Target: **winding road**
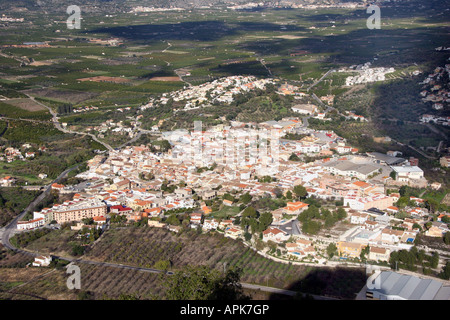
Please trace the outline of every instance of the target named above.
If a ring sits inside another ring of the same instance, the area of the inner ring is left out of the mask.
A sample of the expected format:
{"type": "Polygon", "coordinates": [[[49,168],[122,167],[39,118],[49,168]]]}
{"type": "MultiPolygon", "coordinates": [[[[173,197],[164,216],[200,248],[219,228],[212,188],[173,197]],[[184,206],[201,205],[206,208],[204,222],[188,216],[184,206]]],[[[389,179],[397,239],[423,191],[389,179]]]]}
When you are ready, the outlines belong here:
{"type": "Polygon", "coordinates": [[[1,240],[4,246],[14,251],[26,252],[28,251],[19,250],[10,243],[10,239],[14,234],[17,230],[17,222],[21,220],[24,216],[34,208],[51,192],[52,188],[51,186],[53,183],[57,183],[67,176],[68,173],[78,168],[81,165],[79,164],[75,166],[67,169],[60,174],[53,182],[49,184],[43,192],[37,197],[16,217],[6,226],[4,228],[0,228],[0,234],[1,240]]]}
{"type": "Polygon", "coordinates": [[[82,135],[89,136],[95,141],[101,144],[110,151],[114,151],[114,148],[113,148],[108,144],[104,142],[99,140],[94,134],[81,132],[73,131],[63,128],[59,121],[59,119],[56,112],[50,107],[38,101],[33,97],[25,93],[29,99],[33,100],[36,103],[44,107],[49,111],[52,116],[52,123],[54,124],[55,128],[64,133],[77,134],[82,135]]]}

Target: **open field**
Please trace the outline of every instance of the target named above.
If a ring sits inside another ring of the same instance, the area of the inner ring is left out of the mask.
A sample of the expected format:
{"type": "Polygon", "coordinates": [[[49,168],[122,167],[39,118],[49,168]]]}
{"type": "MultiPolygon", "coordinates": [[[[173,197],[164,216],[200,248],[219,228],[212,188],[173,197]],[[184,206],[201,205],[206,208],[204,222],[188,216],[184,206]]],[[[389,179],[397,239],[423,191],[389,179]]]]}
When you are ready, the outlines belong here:
{"type": "MultiPolygon", "coordinates": [[[[330,296],[345,299],[352,299],[365,283],[366,277],[364,270],[339,268],[315,268],[313,264],[309,266],[297,266],[290,264],[272,261],[259,255],[252,249],[245,246],[240,242],[224,237],[220,233],[203,234],[199,235],[194,231],[175,234],[163,229],[146,227],[129,227],[109,230],[98,240],[87,248],[87,252],[83,257],[89,260],[136,266],[147,268],[155,268],[164,261],[168,261],[172,271],[180,270],[186,266],[204,265],[221,270],[225,268],[238,267],[243,271],[240,281],[330,296]]],[[[97,298],[105,294],[114,298],[123,293],[136,293],[144,299],[160,297],[164,291],[161,276],[141,272],[111,268],[99,267],[80,264],[82,270],[84,290],[95,292],[97,298]],[[130,279],[134,279],[130,287],[130,279]]],[[[25,248],[46,253],[62,253],[67,255],[74,233],[66,230],[55,230],[28,244],[25,248]]],[[[32,287],[24,288],[25,292],[41,295],[38,284],[32,287]]],[[[54,284],[55,293],[64,289],[61,285],[54,284]]]]}
{"type": "Polygon", "coordinates": [[[20,99],[10,99],[5,102],[6,103],[31,112],[46,110],[45,107],[42,106],[36,102],[30,99],[23,99],[18,98],[20,99]]]}
{"type": "Polygon", "coordinates": [[[77,104],[83,101],[97,97],[98,93],[87,92],[83,92],[71,90],[60,90],[49,88],[44,89],[36,89],[26,90],[25,92],[31,96],[44,98],[52,100],[67,102],[74,104],[77,104]]]}
{"type": "MultiPolygon", "coordinates": [[[[234,12],[210,9],[202,9],[179,13],[172,12],[152,13],[152,20],[145,14],[134,15],[130,24],[130,15],[125,13],[118,14],[112,19],[104,20],[95,14],[83,16],[85,31],[69,30],[59,30],[58,40],[55,40],[54,27],[43,27],[38,14],[30,13],[28,17],[33,24],[27,28],[28,33],[26,37],[21,33],[20,27],[1,37],[7,43],[14,44],[10,35],[15,35],[15,44],[25,41],[49,41],[49,47],[19,48],[6,47],[1,50],[8,56],[0,58],[8,63],[7,75],[18,78],[31,73],[34,78],[21,78],[20,82],[8,84],[13,88],[49,87],[75,90],[81,93],[97,93],[103,90],[121,92],[131,99],[135,91],[156,95],[175,89],[171,86],[138,85],[130,91],[126,84],[105,84],[98,85],[78,83],[77,79],[85,77],[87,71],[110,77],[132,77],[143,80],[160,80],[167,81],[166,77],[173,77],[175,69],[188,68],[193,71],[185,80],[191,82],[196,81],[200,83],[212,78],[243,73],[267,77],[267,70],[248,59],[265,58],[274,76],[284,79],[300,81],[314,81],[326,70],[335,67],[368,62],[377,57],[376,64],[394,66],[399,69],[408,68],[414,63],[420,68],[431,67],[429,57],[437,55],[432,51],[445,37],[447,30],[442,19],[432,20],[427,16],[439,13],[431,8],[418,12],[409,7],[400,7],[395,10],[383,9],[383,27],[376,34],[365,26],[367,15],[362,9],[264,10],[264,15],[256,11],[234,12]],[[116,36],[123,44],[119,46],[107,46],[87,41],[86,37],[105,40],[116,36]],[[12,58],[33,59],[32,63],[20,68],[14,64],[12,58]],[[225,63],[237,59],[246,63],[232,67],[225,63]],[[304,51],[303,55],[291,54],[304,51]]],[[[69,100],[75,104],[85,101],[81,97],[74,99],[61,93],[48,92],[59,96],[46,96],[54,99],[69,100]]]]}
{"type": "Polygon", "coordinates": [[[151,80],[149,81],[180,81],[182,80],[178,77],[154,77],[149,79],[151,80]]]}

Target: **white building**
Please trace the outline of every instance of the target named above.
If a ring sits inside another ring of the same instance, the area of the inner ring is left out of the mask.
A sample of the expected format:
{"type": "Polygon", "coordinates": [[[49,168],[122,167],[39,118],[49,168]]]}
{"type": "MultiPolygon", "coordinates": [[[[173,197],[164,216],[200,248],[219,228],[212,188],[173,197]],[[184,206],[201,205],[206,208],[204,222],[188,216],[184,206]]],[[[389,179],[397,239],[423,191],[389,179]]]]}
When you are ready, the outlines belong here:
{"type": "Polygon", "coordinates": [[[391,168],[395,171],[396,175],[396,180],[400,181],[407,182],[411,179],[416,180],[424,178],[424,174],[423,170],[416,166],[392,166],[391,168]]]}
{"type": "Polygon", "coordinates": [[[43,266],[47,266],[51,263],[52,259],[51,256],[38,256],[40,257],[36,257],[35,260],[32,264],[34,266],[39,266],[37,267],[43,266]]]}
{"type": "Polygon", "coordinates": [[[46,223],[45,222],[44,218],[39,218],[28,221],[18,221],[17,224],[17,229],[20,230],[27,230],[34,229],[38,227],[42,226],[46,223]]]}
{"type": "Polygon", "coordinates": [[[300,104],[292,107],[292,111],[296,112],[297,113],[309,115],[313,114],[317,112],[317,108],[315,105],[311,104],[300,104]]]}
{"type": "Polygon", "coordinates": [[[203,225],[203,229],[206,230],[210,230],[217,229],[219,225],[219,221],[215,219],[205,219],[203,225]]]}

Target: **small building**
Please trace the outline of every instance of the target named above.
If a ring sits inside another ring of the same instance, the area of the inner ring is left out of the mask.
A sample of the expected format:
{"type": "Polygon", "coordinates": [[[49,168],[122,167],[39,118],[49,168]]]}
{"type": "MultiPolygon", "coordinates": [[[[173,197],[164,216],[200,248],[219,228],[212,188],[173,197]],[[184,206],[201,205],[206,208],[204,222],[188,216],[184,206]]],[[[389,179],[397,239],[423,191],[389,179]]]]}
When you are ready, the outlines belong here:
{"type": "Polygon", "coordinates": [[[194,224],[201,224],[202,219],[203,215],[202,213],[191,213],[190,216],[190,222],[194,224]]]}
{"type": "Polygon", "coordinates": [[[316,106],[312,104],[298,104],[292,107],[292,111],[302,114],[309,115],[313,114],[317,112],[317,106],[316,106]]]}
{"type": "Polygon", "coordinates": [[[229,238],[235,239],[239,238],[243,233],[242,229],[238,227],[234,226],[235,227],[230,227],[225,230],[225,234],[223,234],[227,237],[231,237],[229,238]]]}
{"type": "Polygon", "coordinates": [[[18,221],[17,224],[17,229],[20,230],[29,230],[37,228],[44,225],[45,223],[44,218],[39,218],[35,219],[27,221],[18,221]]]}
{"type": "Polygon", "coordinates": [[[6,176],[0,180],[0,186],[5,187],[9,187],[15,184],[16,180],[16,179],[10,176],[6,176]]]}
{"type": "Polygon", "coordinates": [[[282,242],[288,240],[290,236],[287,233],[280,229],[276,227],[270,227],[264,231],[263,232],[263,241],[267,242],[268,241],[270,240],[276,242],[282,242]]]}
{"type": "Polygon", "coordinates": [[[382,247],[378,247],[370,246],[369,250],[368,259],[368,260],[375,261],[389,261],[390,254],[390,250],[386,248],[382,247]]]}
{"type": "Polygon", "coordinates": [[[49,266],[52,260],[51,256],[37,256],[39,257],[35,257],[35,259],[32,263],[33,266],[41,267],[45,266],[49,266]]]}
{"type": "Polygon", "coordinates": [[[337,248],[340,256],[346,258],[359,258],[362,250],[365,245],[360,243],[350,242],[341,241],[337,243],[337,248]]]}
{"type": "Polygon", "coordinates": [[[106,217],[102,216],[94,216],[93,218],[94,222],[100,225],[102,225],[106,223],[106,217]]]}
{"type": "Polygon", "coordinates": [[[210,230],[217,229],[219,226],[219,220],[212,218],[213,219],[209,218],[210,219],[204,219],[203,225],[203,229],[206,230],[210,230]]]}
{"type": "Polygon", "coordinates": [[[444,156],[440,158],[440,164],[442,167],[446,167],[446,168],[450,167],[450,156],[444,156]]]}

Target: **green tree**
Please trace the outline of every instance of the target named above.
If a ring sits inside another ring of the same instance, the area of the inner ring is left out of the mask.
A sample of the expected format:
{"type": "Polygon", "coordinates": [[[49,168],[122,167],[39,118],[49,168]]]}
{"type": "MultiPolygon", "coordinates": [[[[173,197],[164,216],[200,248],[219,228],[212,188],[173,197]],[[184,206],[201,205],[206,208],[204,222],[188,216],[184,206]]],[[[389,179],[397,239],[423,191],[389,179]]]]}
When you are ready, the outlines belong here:
{"type": "Polygon", "coordinates": [[[445,215],[445,216],[442,217],[441,220],[443,223],[449,224],[450,222],[450,216],[445,215]]]}
{"type": "Polygon", "coordinates": [[[447,261],[445,266],[443,268],[442,272],[440,273],[440,277],[446,280],[450,280],[450,261],[447,261]]]}
{"type": "Polygon", "coordinates": [[[264,214],[263,212],[259,218],[259,228],[258,226],[259,231],[263,231],[266,230],[269,225],[273,222],[273,218],[272,213],[268,212],[265,212],[264,214]]]}
{"type": "Polygon", "coordinates": [[[167,288],[166,295],[167,300],[246,300],[250,298],[244,294],[240,283],[241,269],[230,269],[224,274],[215,269],[211,269],[206,266],[187,266],[184,270],[178,271],[172,275],[164,278],[164,286],[167,288]]]}
{"type": "Polygon", "coordinates": [[[394,170],[390,172],[390,177],[394,180],[396,180],[396,173],[394,170]]]}
{"type": "Polygon", "coordinates": [[[298,185],[293,188],[293,190],[294,192],[297,197],[302,198],[306,197],[307,193],[306,188],[300,185],[298,185]]]}
{"type": "Polygon", "coordinates": [[[330,243],[327,247],[326,251],[328,256],[331,259],[336,253],[337,255],[337,247],[334,243],[330,243]]]}
{"type": "Polygon", "coordinates": [[[362,261],[366,261],[366,255],[368,255],[370,251],[370,248],[368,244],[367,246],[362,249],[360,255],[361,262],[362,261]]]}
{"type": "Polygon", "coordinates": [[[243,211],[242,216],[242,217],[246,217],[257,218],[257,213],[256,209],[251,206],[249,206],[243,211]]]}
{"type": "Polygon", "coordinates": [[[446,232],[443,238],[444,243],[448,245],[450,244],[450,232],[446,232]]]}
{"type": "Polygon", "coordinates": [[[330,214],[326,216],[324,224],[325,228],[330,228],[335,225],[335,224],[337,221],[337,219],[335,215],[330,214]]]}
{"type": "Polygon", "coordinates": [[[300,158],[294,153],[292,153],[289,158],[290,161],[300,161],[300,158]]]}
{"type": "Polygon", "coordinates": [[[306,221],[310,219],[319,218],[321,217],[320,214],[319,208],[314,205],[311,205],[305,210],[300,213],[297,219],[302,222],[306,221]]]}
{"type": "Polygon", "coordinates": [[[171,214],[167,219],[166,222],[169,224],[178,226],[179,224],[180,226],[180,221],[175,213],[171,214]]]}
{"type": "Polygon", "coordinates": [[[434,269],[438,267],[439,259],[439,254],[436,252],[434,252],[430,260],[430,264],[431,268],[435,268],[434,269]]]}
{"type": "Polygon", "coordinates": [[[338,220],[342,220],[346,218],[347,216],[347,212],[342,208],[338,208],[337,211],[337,218],[338,220]]]}
{"type": "Polygon", "coordinates": [[[302,232],[306,233],[307,234],[314,235],[318,233],[321,227],[321,223],[316,221],[310,220],[306,220],[308,221],[303,222],[302,227],[302,232]]]}
{"type": "Polygon", "coordinates": [[[240,196],[240,200],[243,204],[247,204],[251,202],[252,201],[252,197],[248,192],[240,196]]]}
{"type": "Polygon", "coordinates": [[[72,256],[80,256],[84,254],[84,252],[85,248],[82,246],[78,244],[74,244],[72,247],[72,251],[71,252],[72,256]]]}
{"type": "Polygon", "coordinates": [[[171,264],[172,263],[168,260],[159,260],[154,264],[154,268],[160,270],[166,271],[170,268],[171,264]]]}

